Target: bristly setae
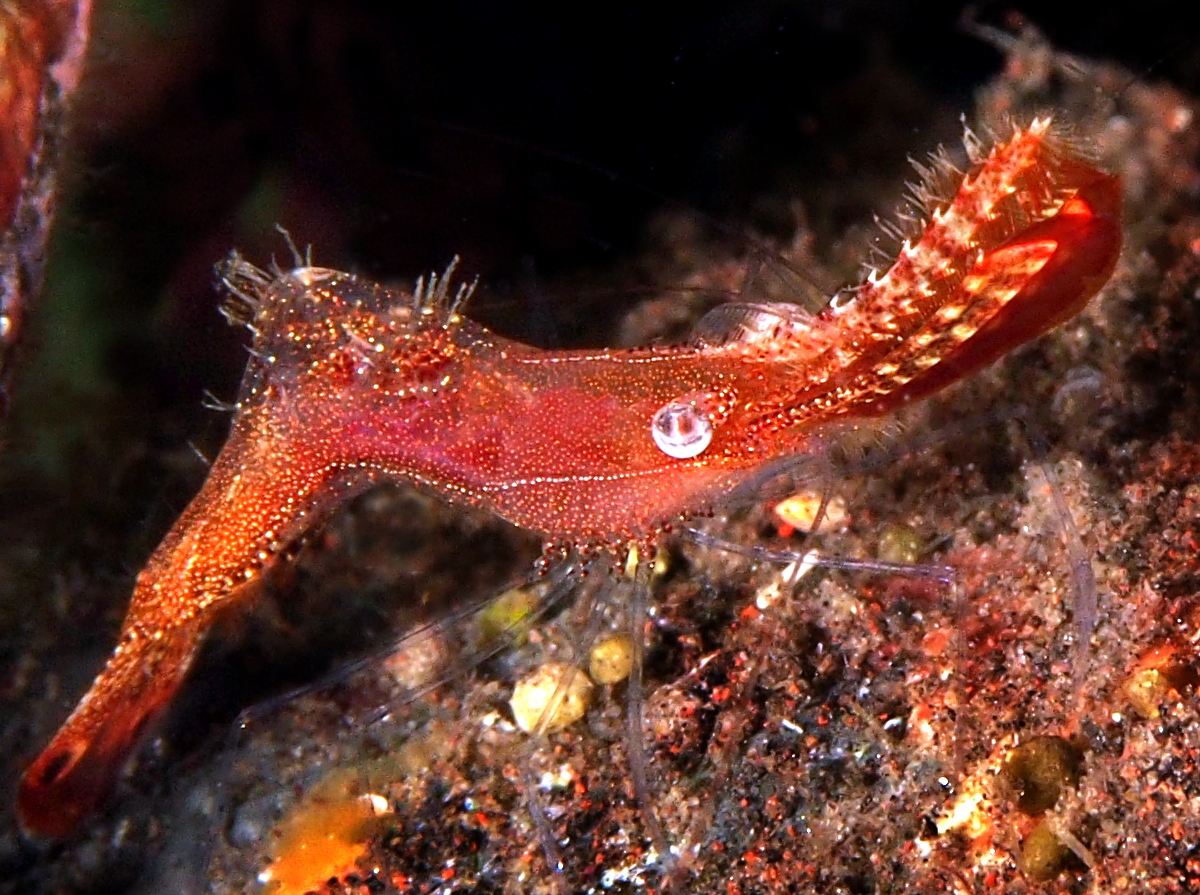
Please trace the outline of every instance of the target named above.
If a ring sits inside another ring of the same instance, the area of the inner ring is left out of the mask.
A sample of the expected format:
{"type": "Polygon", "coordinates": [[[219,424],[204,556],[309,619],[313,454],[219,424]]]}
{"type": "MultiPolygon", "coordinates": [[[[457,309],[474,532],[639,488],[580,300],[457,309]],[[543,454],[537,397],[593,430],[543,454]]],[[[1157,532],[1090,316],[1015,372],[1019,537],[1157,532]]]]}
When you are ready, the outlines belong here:
{"type": "Polygon", "coordinates": [[[916,190],[928,213],[924,229],[902,245],[892,267],[814,315],[790,305],[739,303],[720,307],[702,322],[690,345],[629,350],[545,351],[505,339],[462,317],[446,276],[405,294],[338,271],[307,266],[270,276],[235,258],[225,269],[234,312],[253,332],[252,358],[243,381],[229,438],[200,491],[141,571],[116,651],[77,708],[23,777],[17,810],[26,831],[48,837],[67,836],[105,795],[148,723],[171,701],[212,621],[300,534],[350,496],[386,479],[415,483],[453,501],[484,507],[556,544],[609,553],[653,541],[673,522],[705,510],[774,460],[813,451],[830,431],[883,415],[935,392],[1075,315],[1110,276],[1121,248],[1120,181],[1096,169],[1043,117],[987,150],[968,132],[969,171],[962,173],[937,160],[916,190]]]}

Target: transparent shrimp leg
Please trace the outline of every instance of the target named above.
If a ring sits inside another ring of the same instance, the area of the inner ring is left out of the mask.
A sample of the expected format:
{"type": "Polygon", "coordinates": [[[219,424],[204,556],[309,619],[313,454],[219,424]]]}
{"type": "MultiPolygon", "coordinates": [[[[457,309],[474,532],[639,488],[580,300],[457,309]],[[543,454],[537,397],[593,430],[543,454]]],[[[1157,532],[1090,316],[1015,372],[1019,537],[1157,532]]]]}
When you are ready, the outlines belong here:
{"type": "Polygon", "coordinates": [[[1099,609],[1099,594],[1091,559],[1065,497],[1063,486],[1052,464],[1047,458],[1048,449],[1046,443],[1027,413],[1021,413],[1016,418],[1031,459],[1030,465],[1045,484],[1051,503],[1053,525],[1065,551],[1070,574],[1072,618],[1075,630],[1073,681],[1076,700],[1082,700],[1091,658],[1091,640],[1097,624],[1099,609]]]}
{"type": "Polygon", "coordinates": [[[635,796],[640,806],[652,842],[669,877],[674,861],[674,856],[662,827],[654,810],[650,789],[643,716],[644,704],[644,686],[643,681],[645,628],[653,568],[653,559],[638,560],[632,576],[628,605],[630,634],[633,651],[633,661],[627,689],[626,715],[628,763],[635,796]]]}
{"type": "MultiPolygon", "coordinates": [[[[550,824],[548,808],[534,770],[536,755],[540,746],[539,737],[532,737],[527,743],[522,763],[521,780],[522,797],[542,848],[547,865],[551,871],[554,888],[561,895],[565,892],[564,865],[558,843],[550,824]]],[[[565,687],[563,695],[555,694],[551,701],[561,700],[565,694],[565,687]]],[[[548,704],[547,709],[552,710],[548,704]]]]}

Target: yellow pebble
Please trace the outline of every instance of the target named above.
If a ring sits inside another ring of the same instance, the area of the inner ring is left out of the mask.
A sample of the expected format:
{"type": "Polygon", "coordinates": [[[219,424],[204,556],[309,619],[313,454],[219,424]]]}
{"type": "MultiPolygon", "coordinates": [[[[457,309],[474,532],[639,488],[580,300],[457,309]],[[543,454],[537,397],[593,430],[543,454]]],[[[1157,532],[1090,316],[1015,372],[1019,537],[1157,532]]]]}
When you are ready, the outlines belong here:
{"type": "Polygon", "coordinates": [[[516,684],[510,702],[515,722],[520,729],[526,732],[541,731],[549,734],[561,730],[583,717],[590,701],[593,684],[582,670],[570,664],[551,662],[541,666],[516,684]]]}
{"type": "Polygon", "coordinates": [[[1024,871],[1036,881],[1045,882],[1052,880],[1060,874],[1070,860],[1072,854],[1068,847],[1060,841],[1044,820],[1039,823],[1022,844],[1020,856],[1020,863],[1024,871]]]}
{"type": "Polygon", "coordinates": [[[595,682],[602,685],[615,684],[626,678],[631,672],[633,660],[633,644],[627,635],[614,635],[600,641],[592,648],[589,658],[589,674],[595,682]]]}
{"type": "Polygon", "coordinates": [[[921,558],[923,547],[921,536],[914,527],[903,524],[892,524],[885,526],[880,536],[876,557],[886,562],[915,563],[921,558]]]}
{"type": "MultiPolygon", "coordinates": [[[[778,503],[774,509],[775,516],[803,533],[811,530],[821,506],[823,498],[822,492],[805,491],[794,495],[778,503]]],[[[821,523],[822,530],[841,528],[848,518],[845,501],[839,496],[834,496],[826,503],[825,510],[821,523]]]]}

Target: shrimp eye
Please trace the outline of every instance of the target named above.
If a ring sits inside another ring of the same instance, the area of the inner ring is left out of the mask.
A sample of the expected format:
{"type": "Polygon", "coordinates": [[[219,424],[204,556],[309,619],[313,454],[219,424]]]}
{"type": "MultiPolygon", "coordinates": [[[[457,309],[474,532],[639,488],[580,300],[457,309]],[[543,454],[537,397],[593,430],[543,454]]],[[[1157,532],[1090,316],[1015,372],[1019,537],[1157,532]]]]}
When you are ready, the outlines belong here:
{"type": "Polygon", "coordinates": [[[702,453],[710,445],[713,435],[713,423],[707,414],[685,399],[678,399],[661,407],[656,413],[651,424],[651,434],[656,445],[664,454],[677,459],[689,459],[702,453]]]}

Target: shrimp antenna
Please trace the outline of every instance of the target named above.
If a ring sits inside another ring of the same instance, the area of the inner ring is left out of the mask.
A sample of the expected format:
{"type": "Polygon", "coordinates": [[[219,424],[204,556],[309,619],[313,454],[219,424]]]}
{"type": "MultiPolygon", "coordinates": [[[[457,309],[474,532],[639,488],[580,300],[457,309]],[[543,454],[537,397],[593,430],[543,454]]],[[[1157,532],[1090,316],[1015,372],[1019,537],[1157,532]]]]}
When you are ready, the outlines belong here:
{"type": "Polygon", "coordinates": [[[627,687],[626,718],[629,768],[635,794],[644,815],[650,838],[669,873],[672,861],[672,854],[666,836],[654,810],[649,784],[643,716],[644,706],[644,629],[650,592],[650,582],[653,565],[653,560],[638,561],[633,575],[629,606],[629,624],[633,650],[632,665],[627,687]]]}
{"type": "Polygon", "coordinates": [[[910,563],[870,559],[861,559],[820,555],[815,551],[801,552],[768,548],[760,545],[745,545],[716,536],[697,528],[688,526],[679,529],[684,536],[698,545],[741,555],[758,562],[767,562],[780,565],[796,563],[813,567],[891,574],[904,574],[916,577],[927,577],[948,584],[954,581],[956,572],[953,567],[932,563],[910,563]]]}
{"type": "Polygon", "coordinates": [[[293,267],[312,267],[312,247],[311,243],[307,245],[303,256],[298,249],[289,230],[279,223],[275,223],[275,228],[284,238],[292,256],[293,267]]]}

